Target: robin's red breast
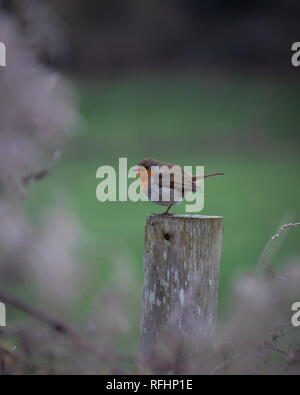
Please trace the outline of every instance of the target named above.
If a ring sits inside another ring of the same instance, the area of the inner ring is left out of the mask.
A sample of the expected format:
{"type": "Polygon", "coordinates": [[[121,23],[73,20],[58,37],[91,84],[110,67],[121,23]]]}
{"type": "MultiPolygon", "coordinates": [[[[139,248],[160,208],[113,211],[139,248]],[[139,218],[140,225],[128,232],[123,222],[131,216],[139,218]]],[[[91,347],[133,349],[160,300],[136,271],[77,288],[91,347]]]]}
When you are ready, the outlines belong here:
{"type": "Polygon", "coordinates": [[[137,166],[136,169],[140,182],[143,193],[147,196],[149,200],[160,205],[168,206],[167,210],[162,215],[170,215],[169,211],[172,206],[181,202],[188,193],[198,191],[197,183],[201,180],[208,177],[222,175],[225,173],[214,173],[201,176],[193,176],[187,172],[181,167],[171,163],[163,162],[149,158],[140,161],[137,166]]]}

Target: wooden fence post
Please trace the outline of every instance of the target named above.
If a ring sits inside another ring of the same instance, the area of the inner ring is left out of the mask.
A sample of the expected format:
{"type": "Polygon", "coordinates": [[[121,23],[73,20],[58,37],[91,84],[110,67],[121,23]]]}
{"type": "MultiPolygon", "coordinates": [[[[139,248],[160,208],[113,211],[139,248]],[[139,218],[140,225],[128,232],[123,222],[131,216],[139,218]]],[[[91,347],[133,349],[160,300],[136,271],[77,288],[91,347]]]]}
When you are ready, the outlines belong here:
{"type": "MultiPolygon", "coordinates": [[[[223,218],[214,216],[200,216],[178,215],[171,216],[151,215],[147,217],[145,241],[143,277],[141,332],[141,343],[140,358],[142,366],[157,371],[157,361],[160,357],[160,353],[170,353],[169,348],[174,347],[174,334],[176,339],[186,339],[201,338],[214,334],[216,325],[219,270],[222,238],[223,218]]],[[[166,369],[172,370],[172,366],[165,367],[161,365],[162,370],[166,369]]],[[[188,358],[188,354],[182,353],[183,358],[188,358]]]]}

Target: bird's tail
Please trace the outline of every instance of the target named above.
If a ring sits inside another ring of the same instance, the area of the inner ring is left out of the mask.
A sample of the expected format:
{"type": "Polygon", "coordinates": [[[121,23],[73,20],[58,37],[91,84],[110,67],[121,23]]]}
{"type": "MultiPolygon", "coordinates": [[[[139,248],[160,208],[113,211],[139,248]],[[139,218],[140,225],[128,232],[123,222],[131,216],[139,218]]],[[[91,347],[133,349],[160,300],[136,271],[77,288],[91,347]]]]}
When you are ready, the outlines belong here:
{"type": "Polygon", "coordinates": [[[202,175],[198,176],[193,176],[193,182],[196,182],[204,178],[204,179],[210,177],[224,175],[224,173],[220,172],[216,173],[207,174],[203,176],[202,175]]]}

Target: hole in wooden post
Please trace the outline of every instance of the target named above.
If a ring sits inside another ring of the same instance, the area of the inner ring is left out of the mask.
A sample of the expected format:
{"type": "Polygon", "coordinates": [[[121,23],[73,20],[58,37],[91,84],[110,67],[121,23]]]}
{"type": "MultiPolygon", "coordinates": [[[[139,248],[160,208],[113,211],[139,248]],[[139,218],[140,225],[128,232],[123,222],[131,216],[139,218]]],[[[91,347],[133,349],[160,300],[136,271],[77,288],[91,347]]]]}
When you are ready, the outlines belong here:
{"type": "Polygon", "coordinates": [[[164,236],[164,240],[169,241],[170,239],[170,235],[168,233],[164,233],[163,238],[164,236]]]}

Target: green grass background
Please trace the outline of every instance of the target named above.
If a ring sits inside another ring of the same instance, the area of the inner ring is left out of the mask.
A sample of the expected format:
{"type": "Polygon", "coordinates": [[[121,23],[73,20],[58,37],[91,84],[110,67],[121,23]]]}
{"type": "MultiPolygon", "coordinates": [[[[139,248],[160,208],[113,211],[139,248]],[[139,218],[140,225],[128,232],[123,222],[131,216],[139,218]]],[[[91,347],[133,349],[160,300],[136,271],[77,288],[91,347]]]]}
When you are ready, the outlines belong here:
{"type": "MultiPolygon", "coordinates": [[[[201,77],[146,77],[127,78],[111,81],[75,82],[80,111],[82,119],[77,131],[71,138],[63,157],[55,166],[50,177],[31,188],[27,205],[30,212],[37,216],[58,199],[75,214],[85,233],[82,254],[82,262],[86,276],[86,284],[74,309],[82,313],[89,311],[94,297],[103,289],[119,290],[122,286],[132,302],[132,326],[134,333],[138,334],[141,290],[145,216],[150,213],[160,213],[162,208],[148,202],[115,202],[99,203],[96,199],[96,169],[103,164],[117,167],[119,157],[127,157],[129,167],[144,157],[150,157],[183,165],[204,165],[206,172],[223,171],[226,176],[207,180],[205,187],[205,207],[202,214],[211,215],[222,215],[224,219],[224,230],[219,293],[219,314],[221,318],[230,308],[230,297],[236,277],[242,273],[254,270],[264,247],[279,225],[288,220],[300,220],[299,151],[299,90],[295,83],[270,80],[263,76],[248,77],[232,76],[222,77],[217,75],[201,77]]],[[[299,254],[299,231],[291,230],[278,250],[272,263],[276,265],[286,262],[299,254]]],[[[184,213],[184,203],[174,208],[173,212],[184,213]]]]}

